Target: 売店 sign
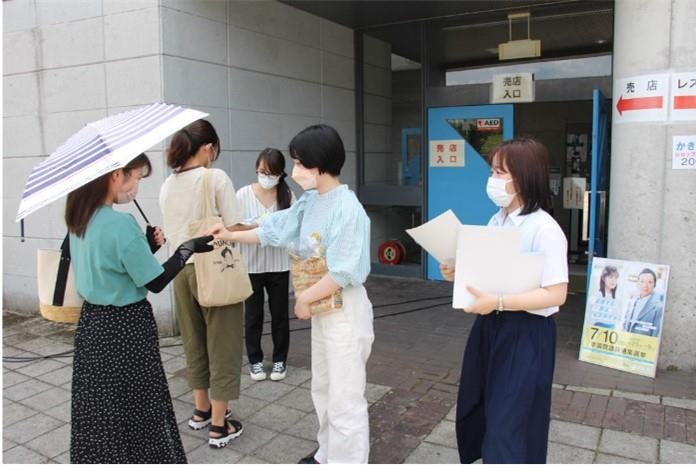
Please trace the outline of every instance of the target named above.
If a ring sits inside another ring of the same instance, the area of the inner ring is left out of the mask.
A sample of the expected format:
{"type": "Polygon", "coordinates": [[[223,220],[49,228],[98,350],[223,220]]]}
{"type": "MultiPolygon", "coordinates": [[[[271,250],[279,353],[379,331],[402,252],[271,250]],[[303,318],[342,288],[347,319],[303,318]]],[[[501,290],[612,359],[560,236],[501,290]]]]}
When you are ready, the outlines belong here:
{"type": "Polygon", "coordinates": [[[511,74],[497,74],[493,76],[493,85],[492,90],[491,103],[513,103],[534,102],[534,82],[532,73],[513,73],[511,74]]]}
{"type": "Polygon", "coordinates": [[[615,80],[613,94],[614,123],[655,121],[666,121],[668,116],[668,96],[669,74],[652,74],[615,80]]]}
{"type": "Polygon", "coordinates": [[[613,105],[614,123],[658,121],[696,121],[696,72],[652,74],[615,80],[613,94],[613,105]]]}
{"type": "Polygon", "coordinates": [[[465,148],[466,144],[464,140],[432,140],[430,143],[430,167],[465,167],[465,148]]]}

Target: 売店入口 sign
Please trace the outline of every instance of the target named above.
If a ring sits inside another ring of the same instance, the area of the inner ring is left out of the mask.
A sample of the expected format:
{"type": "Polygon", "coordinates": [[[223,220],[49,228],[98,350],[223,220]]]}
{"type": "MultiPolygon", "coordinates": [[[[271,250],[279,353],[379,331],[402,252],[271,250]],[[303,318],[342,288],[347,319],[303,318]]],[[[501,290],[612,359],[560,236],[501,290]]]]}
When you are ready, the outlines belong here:
{"type": "Polygon", "coordinates": [[[465,148],[466,142],[463,140],[432,140],[430,143],[430,167],[465,167],[465,148]]]}
{"type": "Polygon", "coordinates": [[[493,76],[493,84],[491,96],[491,103],[521,103],[534,101],[534,82],[532,73],[513,73],[509,74],[497,74],[493,76]]]}

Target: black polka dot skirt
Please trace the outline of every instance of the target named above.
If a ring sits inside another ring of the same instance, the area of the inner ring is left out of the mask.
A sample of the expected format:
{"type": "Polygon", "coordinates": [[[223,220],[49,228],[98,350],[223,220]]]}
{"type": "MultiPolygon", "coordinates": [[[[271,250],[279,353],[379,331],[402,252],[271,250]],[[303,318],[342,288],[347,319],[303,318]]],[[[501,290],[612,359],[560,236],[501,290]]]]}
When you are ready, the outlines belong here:
{"type": "Polygon", "coordinates": [[[124,307],[93,305],[85,301],[76,331],[72,386],[71,432],[70,455],[71,463],[186,463],[186,458],[177,426],[167,382],[161,361],[157,328],[150,302],[144,300],[124,307]]]}

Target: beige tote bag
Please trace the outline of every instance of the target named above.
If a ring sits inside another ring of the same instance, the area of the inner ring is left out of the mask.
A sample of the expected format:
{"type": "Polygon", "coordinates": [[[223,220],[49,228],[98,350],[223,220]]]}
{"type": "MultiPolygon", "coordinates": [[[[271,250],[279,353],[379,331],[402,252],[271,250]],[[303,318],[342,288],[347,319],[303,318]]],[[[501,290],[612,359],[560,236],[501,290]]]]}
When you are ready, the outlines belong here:
{"type": "MultiPolygon", "coordinates": [[[[198,303],[205,307],[216,307],[234,304],[245,301],[253,292],[245,264],[242,259],[239,243],[217,240],[213,251],[193,255],[197,284],[198,303]]],[[[211,200],[215,202],[215,190],[211,182],[213,169],[206,169],[203,179],[203,213],[201,219],[189,224],[189,234],[191,238],[203,236],[206,230],[217,223],[224,224],[222,218],[213,214],[211,200]]]]}
{"type": "Polygon", "coordinates": [[[66,236],[60,250],[46,249],[38,249],[37,254],[37,281],[41,315],[48,320],[67,323],[78,323],[82,305],[84,300],[77,294],[74,272],[71,261],[68,236],[66,236]]]}

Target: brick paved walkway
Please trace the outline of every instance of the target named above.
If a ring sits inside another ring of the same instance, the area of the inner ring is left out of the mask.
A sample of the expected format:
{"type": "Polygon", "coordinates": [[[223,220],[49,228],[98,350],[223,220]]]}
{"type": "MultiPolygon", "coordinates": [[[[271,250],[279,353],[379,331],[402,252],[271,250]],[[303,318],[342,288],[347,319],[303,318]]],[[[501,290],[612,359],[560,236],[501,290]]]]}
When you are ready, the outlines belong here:
{"type": "MultiPolygon", "coordinates": [[[[462,352],[474,318],[450,307],[450,284],[371,276],[366,288],[375,307],[375,342],[368,367],[371,433],[371,463],[457,462],[453,418],[462,352]]],[[[549,462],[622,462],[634,460],[645,462],[696,462],[696,372],[660,371],[654,380],[579,362],[577,358],[582,317],[583,296],[572,296],[557,319],[558,343],[549,462]],[[593,440],[577,443],[584,434],[593,440]]],[[[289,363],[295,373],[280,383],[263,382],[253,386],[246,376],[241,400],[231,405],[248,430],[238,444],[211,456],[203,437],[181,428],[190,462],[293,462],[313,446],[316,425],[309,398],[310,334],[308,323],[293,319],[289,363]],[[298,428],[287,427],[296,420],[298,428]]],[[[71,357],[20,364],[3,364],[3,448],[5,462],[64,462],[67,450],[71,357]],[[37,433],[47,433],[35,439],[37,433]]],[[[3,356],[48,355],[72,349],[73,328],[47,322],[36,316],[24,316],[5,313],[3,317],[3,356]]],[[[162,355],[179,420],[184,421],[192,408],[181,347],[163,348],[162,355]]],[[[264,336],[264,349],[270,353],[270,336],[264,336]]],[[[162,339],[162,345],[174,343],[176,339],[162,339]]]]}

